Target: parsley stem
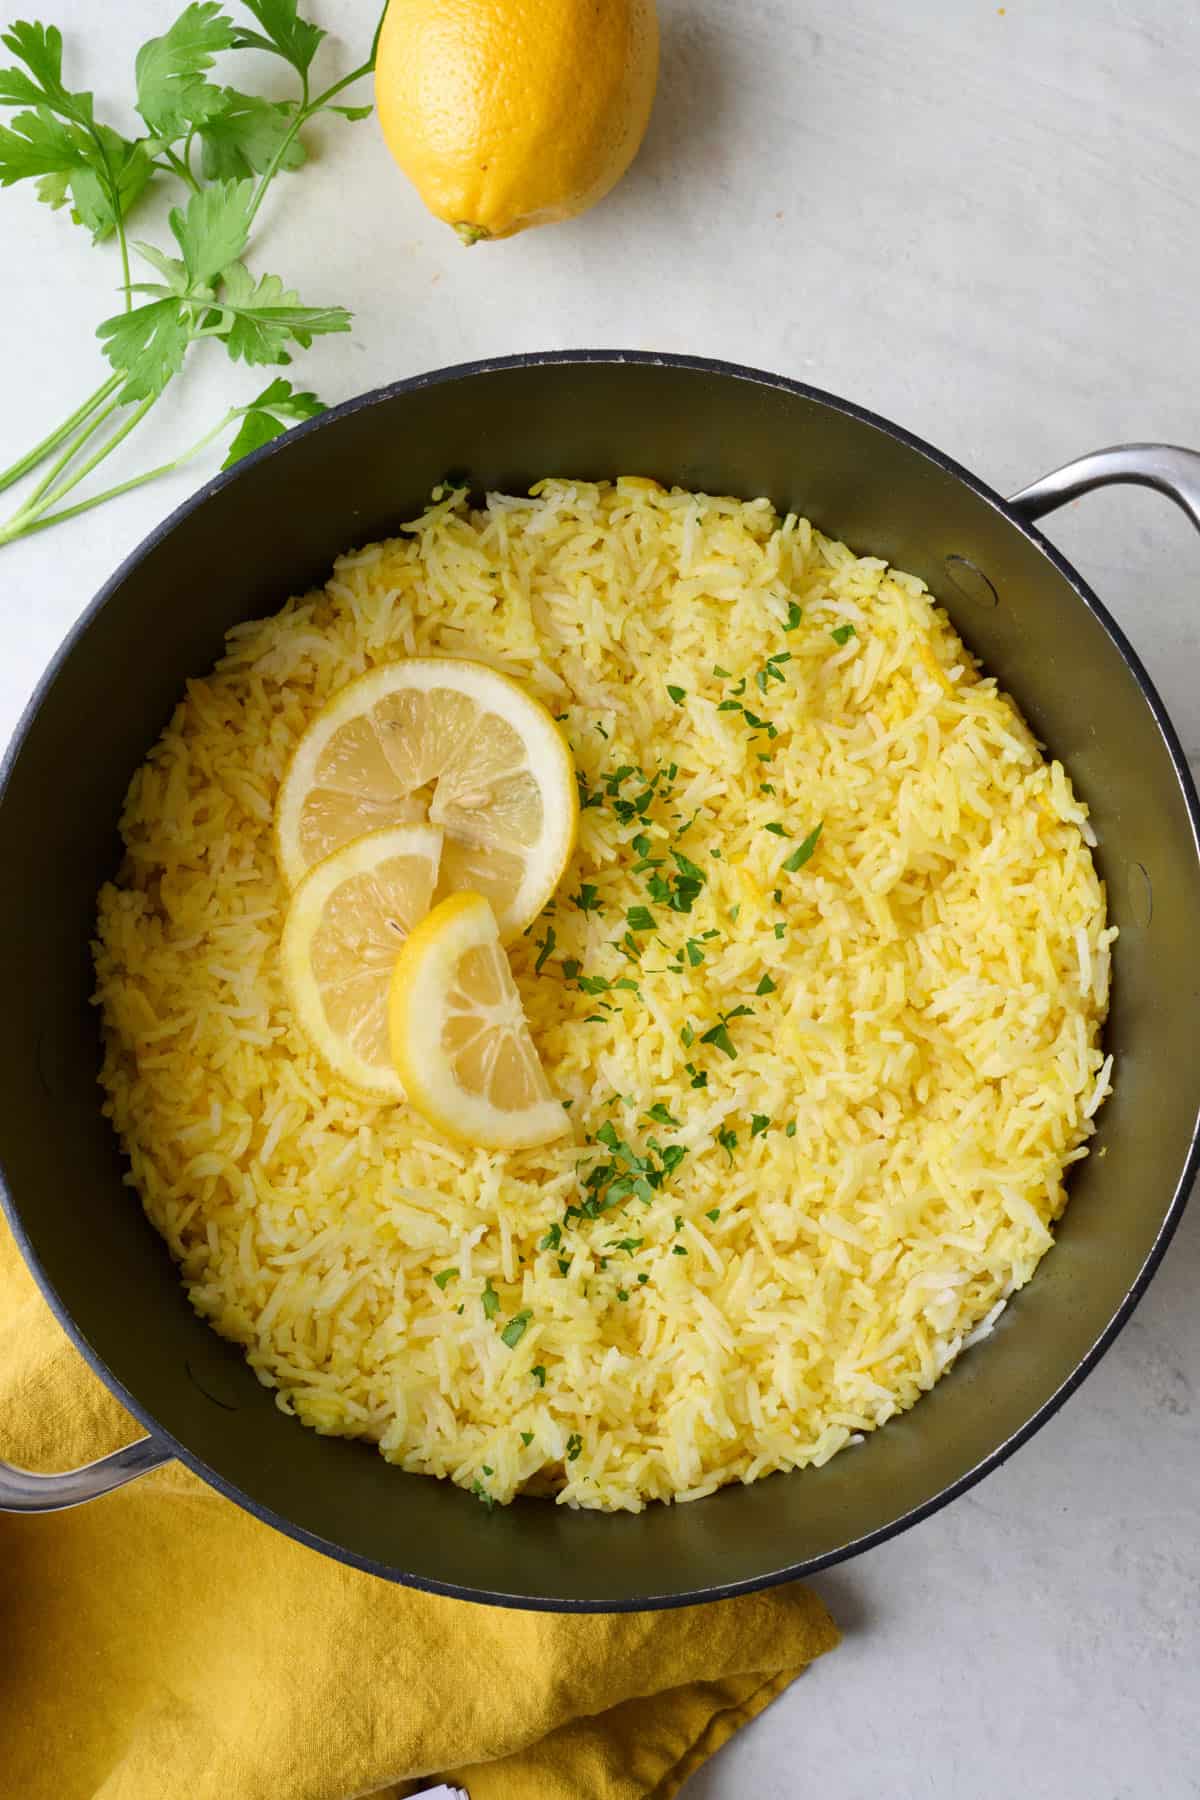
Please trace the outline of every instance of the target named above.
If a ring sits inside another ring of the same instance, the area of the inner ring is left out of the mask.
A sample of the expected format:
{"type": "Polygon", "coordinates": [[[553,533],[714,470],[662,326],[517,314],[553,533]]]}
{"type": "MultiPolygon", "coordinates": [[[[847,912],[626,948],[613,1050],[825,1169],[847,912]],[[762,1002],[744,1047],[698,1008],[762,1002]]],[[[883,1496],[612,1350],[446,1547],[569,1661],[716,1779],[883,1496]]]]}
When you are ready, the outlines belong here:
{"type": "MultiPolygon", "coordinates": [[[[168,145],[164,145],[163,150],[172,171],[195,193],[199,193],[201,188],[187,160],[179,155],[168,145]]],[[[191,140],[189,136],[185,151],[189,149],[191,140]]]]}
{"type": "Polygon", "coordinates": [[[80,424],[113,394],[125,378],[121,371],[113,374],[55,430],[4,472],[0,473],[0,491],[3,491],[20,480],[72,435],[80,424]]]}
{"type": "Polygon", "coordinates": [[[378,40],[383,20],[381,15],[375,34],[369,60],[342,78],[311,100],[305,95],[297,109],[289,130],[281,141],[263,174],[249,208],[246,220],[247,229],[252,225],[268,189],[283,163],[299,131],[338,94],[373,71],[378,40]]]}
{"type": "Polygon", "coordinates": [[[88,440],[121,405],[120,398],[113,397],[99,412],[92,415],[53,463],[37,487],[27,496],[19,510],[23,513],[35,511],[38,501],[53,487],[58,477],[74,459],[88,440]]]}
{"type": "MultiPolygon", "coordinates": [[[[0,544],[61,523],[176,470],[196,456],[238,417],[240,409],[231,408],[216,425],[177,457],[52,514],[40,513],[32,518],[18,515],[0,530],[0,544]]],[[[143,402],[134,416],[88,466],[95,466],[141,419],[154,403],[153,397],[143,402]]],[[[76,485],[74,481],[61,491],[63,495],[76,485]]],[[[45,505],[51,505],[60,495],[55,495],[45,505]]],[[[81,479],[88,470],[83,470],[77,479],[81,479]]]]}

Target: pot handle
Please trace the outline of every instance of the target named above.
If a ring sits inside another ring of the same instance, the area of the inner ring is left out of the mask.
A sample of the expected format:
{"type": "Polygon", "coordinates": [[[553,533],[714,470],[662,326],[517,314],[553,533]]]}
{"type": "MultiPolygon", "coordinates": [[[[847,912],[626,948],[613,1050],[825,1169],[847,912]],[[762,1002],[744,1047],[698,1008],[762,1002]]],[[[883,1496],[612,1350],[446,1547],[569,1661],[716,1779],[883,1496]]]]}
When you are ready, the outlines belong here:
{"type": "Polygon", "coordinates": [[[1012,496],[1007,504],[1027,522],[1032,522],[1096,488],[1112,483],[1125,483],[1150,487],[1174,500],[1200,531],[1200,451],[1167,444],[1133,443],[1103,449],[1083,457],[1041,477],[1012,496]]]}
{"type": "Polygon", "coordinates": [[[172,1459],[173,1451],[154,1437],[148,1436],[107,1456],[73,1470],[51,1474],[40,1474],[22,1469],[0,1459],[0,1512],[33,1513],[62,1510],[91,1500],[120,1487],[172,1459]]]}

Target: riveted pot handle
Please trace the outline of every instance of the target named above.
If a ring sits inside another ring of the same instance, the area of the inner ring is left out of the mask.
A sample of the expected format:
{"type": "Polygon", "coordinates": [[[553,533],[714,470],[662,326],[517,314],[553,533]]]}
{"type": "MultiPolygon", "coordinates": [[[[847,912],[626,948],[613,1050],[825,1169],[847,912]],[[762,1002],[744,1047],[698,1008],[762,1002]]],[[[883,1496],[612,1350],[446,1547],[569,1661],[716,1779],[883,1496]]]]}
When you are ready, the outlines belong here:
{"type": "Polygon", "coordinates": [[[62,1510],[84,1503],[116,1489],[172,1459],[173,1451],[152,1436],[148,1436],[109,1455],[77,1469],[53,1474],[34,1473],[0,1460],[0,1512],[32,1513],[62,1510]]]}
{"type": "Polygon", "coordinates": [[[1200,531],[1200,451],[1167,444],[1135,443],[1105,448],[1070,463],[1040,478],[1011,497],[1009,505],[1030,523],[1098,487],[1116,482],[1150,487],[1174,500],[1200,531]]]}

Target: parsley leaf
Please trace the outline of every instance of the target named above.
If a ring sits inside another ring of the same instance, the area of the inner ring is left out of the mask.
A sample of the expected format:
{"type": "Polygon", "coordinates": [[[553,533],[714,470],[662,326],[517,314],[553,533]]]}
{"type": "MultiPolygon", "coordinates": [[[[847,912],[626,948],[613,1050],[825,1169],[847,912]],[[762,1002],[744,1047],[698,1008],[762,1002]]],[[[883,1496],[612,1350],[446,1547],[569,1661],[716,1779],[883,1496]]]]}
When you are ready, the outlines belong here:
{"type": "Polygon", "coordinates": [[[525,1309],[513,1316],[500,1334],[502,1342],[510,1349],[515,1349],[523,1336],[532,1317],[532,1310],[525,1309]]]}
{"type": "Polygon", "coordinates": [[[566,1449],[566,1458],[568,1462],[574,1462],[582,1452],[582,1439],[580,1433],[573,1433],[568,1437],[566,1449]]]}
{"type": "Polygon", "coordinates": [[[711,1221],[715,1223],[720,1217],[720,1208],[714,1207],[706,1212],[706,1217],[711,1221]]]}
{"type": "Polygon", "coordinates": [[[701,1043],[711,1044],[721,1050],[730,1059],[736,1058],[737,1053],[724,1020],[701,1036],[701,1043]]]}
{"type": "Polygon", "coordinates": [[[522,1430],[520,1435],[523,1445],[527,1448],[532,1443],[534,1434],[530,1431],[522,1430]]]}
{"type": "Polygon", "coordinates": [[[115,370],[125,374],[126,382],[119,396],[122,402],[145,400],[159,394],[181,367],[190,341],[190,327],[180,303],[177,299],[159,299],[104,321],[97,330],[105,355],[115,370]]]}
{"type": "Polygon", "coordinates": [[[288,361],[286,345],[293,341],[308,349],[314,336],[350,330],[350,314],[341,307],[303,307],[296,292],[285,288],[279,277],[268,274],[257,281],[240,261],[233,261],[224,269],[222,292],[217,304],[228,324],[222,335],[230,357],[251,364],[276,364],[288,361]]]}
{"type": "Polygon", "coordinates": [[[655,1122],[675,1127],[679,1126],[679,1121],[672,1116],[664,1102],[657,1102],[649,1108],[647,1116],[655,1122]]]}
{"type": "Polygon", "coordinates": [[[489,1320],[495,1316],[499,1309],[500,1302],[499,1297],[492,1284],[490,1275],[486,1281],[481,1299],[484,1314],[489,1320]]]}
{"type": "MultiPolygon", "coordinates": [[[[261,27],[265,37],[241,27],[235,32],[234,43],[237,48],[255,48],[274,52],[282,56],[302,75],[306,73],[326,32],[318,26],[298,16],[297,0],[242,0],[261,27]]],[[[345,109],[361,114],[365,109],[345,109]]]]}
{"type": "Polygon", "coordinates": [[[591,884],[582,883],[579,892],[571,897],[572,904],[581,912],[602,911],[602,906],[598,888],[591,884]]]}
{"type": "Polygon", "coordinates": [[[459,1276],[460,1270],[456,1267],[451,1267],[437,1273],[434,1277],[435,1284],[444,1291],[451,1280],[459,1276]]]}
{"type": "Polygon", "coordinates": [[[769,994],[777,990],[777,985],[769,974],[764,974],[761,979],[755,990],[756,995],[761,996],[769,994]]]}
{"type": "Polygon", "coordinates": [[[221,468],[228,468],[246,455],[281,435],[292,425],[319,414],[325,408],[313,393],[294,390],[289,382],[277,377],[259,396],[242,410],[242,422],[221,468]]]}
{"type": "Polygon", "coordinates": [[[672,701],[676,704],[681,704],[686,696],[686,690],[678,685],[667,684],[666,690],[672,701]]]}
{"type": "Polygon", "coordinates": [[[185,134],[192,127],[220,112],[225,104],[221,91],[204,80],[204,73],[213,66],[214,53],[234,46],[233,24],[221,11],[219,0],[192,0],[165,35],[148,40],[138,52],[135,65],[137,92],[136,104],[152,135],[169,142],[185,134]]]}
{"type": "Polygon", "coordinates": [[[851,637],[856,635],[855,626],[851,623],[846,623],[831,630],[831,635],[836,644],[843,646],[851,637]]]}
{"type": "Polygon", "coordinates": [[[782,867],[789,872],[796,872],[808,862],[813,855],[824,825],[822,820],[801,843],[793,853],[783,862],[782,867]]]}
{"type": "MultiPolygon", "coordinates": [[[[201,145],[201,171],[206,180],[240,179],[266,171],[293,126],[293,107],[287,103],[278,103],[227,88],[219,91],[222,107],[197,125],[197,136],[201,145]]],[[[290,142],[279,166],[289,171],[301,167],[307,155],[298,135],[290,142]]]]}
{"type": "Polygon", "coordinates": [[[751,1118],[751,1138],[761,1135],[767,1130],[771,1123],[771,1118],[767,1115],[753,1114],[751,1118]]]}
{"type": "Polygon", "coordinates": [[[538,953],[534,966],[534,972],[540,974],[545,962],[552,953],[556,945],[556,935],[553,925],[547,927],[546,937],[537,941],[538,953]]]}
{"type": "Polygon", "coordinates": [[[646,906],[635,906],[626,910],[626,919],[632,931],[653,931],[656,927],[656,922],[653,914],[646,906]]]}
{"type": "Polygon", "coordinates": [[[531,1375],[538,1383],[540,1387],[544,1388],[546,1381],[546,1368],[542,1365],[536,1365],[530,1370],[531,1375]]]}
{"type": "Polygon", "coordinates": [[[254,185],[250,180],[216,183],[191,196],[185,212],[175,207],[169,215],[170,228],[180,247],[190,281],[195,287],[209,283],[239,257],[247,242],[254,185]]]}
{"type": "Polygon", "coordinates": [[[733,1150],[737,1147],[738,1139],[737,1133],[731,1127],[724,1127],[717,1133],[717,1141],[726,1152],[731,1165],[733,1161],[733,1150]]]}
{"type": "Polygon", "coordinates": [[[802,609],[797,602],[793,601],[789,604],[787,615],[784,624],[784,631],[791,632],[799,626],[802,616],[802,609]]]}

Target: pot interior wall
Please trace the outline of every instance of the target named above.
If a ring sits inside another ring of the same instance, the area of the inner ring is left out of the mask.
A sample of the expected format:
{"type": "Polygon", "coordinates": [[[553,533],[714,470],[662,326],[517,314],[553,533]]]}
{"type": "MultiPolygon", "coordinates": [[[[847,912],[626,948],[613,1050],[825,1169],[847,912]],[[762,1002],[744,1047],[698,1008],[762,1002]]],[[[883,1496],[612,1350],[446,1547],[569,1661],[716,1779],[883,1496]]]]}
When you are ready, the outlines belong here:
{"type": "Polygon", "coordinates": [[[0,985],[8,1014],[0,1045],[0,1149],[12,1207],[41,1273],[93,1353],[138,1406],[223,1481],[304,1535],[393,1573],[516,1599],[603,1606],[695,1595],[827,1558],[926,1504],[1016,1435],[1067,1380],[1117,1312],[1159,1234],[1187,1158],[1198,1109],[1193,1023],[1200,994],[1200,876],[1183,792],[1151,709],[1111,637],[1045,555],[987,500],[918,449],[816,397],[712,367],[579,361],[501,368],[384,394],[288,441],[184,511],[124,573],[73,641],[25,737],[0,808],[0,985]],[[1079,1171],[1058,1247],[985,1344],[970,1353],[917,1409],[818,1471],[772,1479],[691,1505],[608,1519],[528,1501],[487,1515],[462,1491],[388,1468],[371,1448],[317,1437],[283,1417],[240,1359],[192,1315],[160,1242],[141,1217],[99,1103],[97,1018],[88,1003],[94,892],[118,861],[116,824],[128,778],[165,722],[185,678],[210,668],[227,627],[322,579],[337,552],[395,530],[446,471],[468,470],[476,487],[520,488],[541,475],[643,473],[691,487],[769,496],[855,546],[921,575],[944,601],[965,639],[1011,692],[1093,809],[1113,917],[1121,928],[1110,1035],[1119,1077],[1092,1156],[1079,1171]]]}

